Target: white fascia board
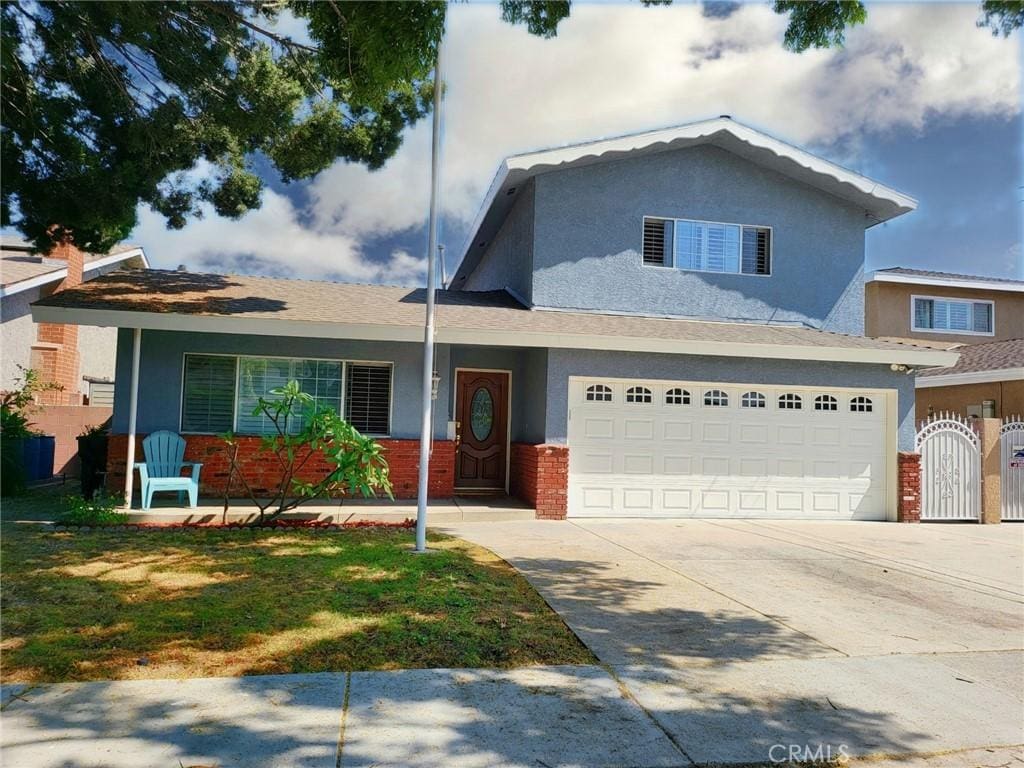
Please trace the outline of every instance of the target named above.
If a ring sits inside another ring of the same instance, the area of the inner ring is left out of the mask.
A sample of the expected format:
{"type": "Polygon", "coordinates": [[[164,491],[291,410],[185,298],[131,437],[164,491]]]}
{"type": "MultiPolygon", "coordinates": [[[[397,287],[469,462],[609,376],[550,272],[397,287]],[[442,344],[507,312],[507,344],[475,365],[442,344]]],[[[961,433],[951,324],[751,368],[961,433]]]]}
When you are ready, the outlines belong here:
{"type": "MultiPolygon", "coordinates": [[[[34,288],[61,281],[67,277],[67,268],[60,268],[53,271],[6,286],[0,288],[0,297],[12,295],[34,288]]],[[[98,259],[83,265],[83,275],[109,265],[137,257],[141,258],[145,269],[149,267],[149,263],[142,248],[134,248],[134,249],[98,259]]]]}
{"type": "Polygon", "coordinates": [[[867,282],[883,282],[953,288],[989,290],[1008,292],[1024,292],[1024,284],[989,281],[984,278],[970,279],[950,279],[902,274],[896,273],[875,272],[868,278],[867,282]]]}
{"type": "Polygon", "coordinates": [[[1015,367],[1003,369],[928,376],[918,376],[915,381],[915,388],[920,389],[936,387],[1024,380],[1024,367],[1015,367]]]}
{"type": "Polygon", "coordinates": [[[539,165],[557,166],[591,156],[597,157],[610,152],[629,152],[661,143],[668,144],[676,140],[701,138],[720,131],[727,131],[736,138],[755,147],[768,150],[781,157],[787,158],[814,172],[830,176],[840,182],[849,184],[864,193],[912,210],[917,208],[917,201],[912,197],[829,161],[728,118],[717,118],[692,124],[514,156],[506,161],[508,168],[528,170],[539,165]]]}
{"type": "MultiPolygon", "coordinates": [[[[724,343],[719,341],[685,340],[581,334],[562,334],[449,327],[441,325],[436,331],[435,342],[459,345],[485,345],[513,347],[581,349],[776,359],[789,359],[876,364],[899,364],[921,367],[953,366],[959,357],[958,353],[931,349],[897,349],[857,348],[788,344],[724,343]]],[[[414,342],[422,342],[422,326],[415,325],[352,324],[273,319],[66,308],[32,305],[32,317],[35,322],[65,323],[106,327],[121,327],[186,332],[246,334],[272,336],[414,342]]]]}
{"type": "Polygon", "coordinates": [[[133,248],[133,249],[116,254],[103,257],[87,263],[83,266],[83,272],[87,273],[108,266],[137,257],[142,259],[144,267],[148,269],[149,265],[148,260],[142,248],[133,248]]]}
{"type": "Polygon", "coordinates": [[[38,276],[20,281],[7,286],[0,287],[0,298],[20,293],[35,288],[63,280],[67,275],[67,268],[62,268],[38,276]]]}

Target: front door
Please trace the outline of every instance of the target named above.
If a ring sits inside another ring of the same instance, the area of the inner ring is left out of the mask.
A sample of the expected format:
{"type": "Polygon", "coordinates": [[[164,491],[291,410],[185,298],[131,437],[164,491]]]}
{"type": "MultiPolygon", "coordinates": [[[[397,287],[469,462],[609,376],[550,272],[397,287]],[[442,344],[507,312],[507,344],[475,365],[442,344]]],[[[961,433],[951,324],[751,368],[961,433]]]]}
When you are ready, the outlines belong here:
{"type": "Polygon", "coordinates": [[[456,489],[505,490],[507,461],[509,374],[504,372],[461,370],[457,372],[456,387],[457,450],[455,483],[456,489]]]}

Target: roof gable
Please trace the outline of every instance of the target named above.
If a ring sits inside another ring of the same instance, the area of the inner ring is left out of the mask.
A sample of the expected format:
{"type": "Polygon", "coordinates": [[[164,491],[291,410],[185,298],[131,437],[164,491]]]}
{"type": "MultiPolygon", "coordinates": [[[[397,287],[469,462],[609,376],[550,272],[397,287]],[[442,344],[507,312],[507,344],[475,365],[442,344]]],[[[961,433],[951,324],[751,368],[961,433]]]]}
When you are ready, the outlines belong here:
{"type": "Polygon", "coordinates": [[[675,127],[510,156],[501,163],[470,230],[455,277],[460,278],[473,268],[475,260],[466,258],[472,249],[478,249],[493,239],[515,202],[515,193],[534,176],[549,172],[607,162],[614,160],[710,144],[862,207],[873,218],[870,226],[914,210],[918,204],[912,197],[822,158],[723,116],[718,118],[675,127]]]}

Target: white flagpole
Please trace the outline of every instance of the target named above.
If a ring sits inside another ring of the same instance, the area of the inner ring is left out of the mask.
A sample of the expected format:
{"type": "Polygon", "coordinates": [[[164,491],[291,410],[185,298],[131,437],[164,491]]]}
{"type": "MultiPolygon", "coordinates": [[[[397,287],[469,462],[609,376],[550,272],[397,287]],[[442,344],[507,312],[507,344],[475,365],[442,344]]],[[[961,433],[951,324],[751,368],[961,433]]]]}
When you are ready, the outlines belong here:
{"type": "Polygon", "coordinates": [[[438,40],[434,76],[431,172],[427,258],[428,262],[426,296],[426,315],[424,335],[422,410],[417,507],[416,543],[415,552],[420,553],[426,552],[426,525],[429,485],[429,465],[432,436],[434,345],[434,328],[437,248],[438,231],[439,163],[443,80],[442,69],[442,40],[438,40]]]}

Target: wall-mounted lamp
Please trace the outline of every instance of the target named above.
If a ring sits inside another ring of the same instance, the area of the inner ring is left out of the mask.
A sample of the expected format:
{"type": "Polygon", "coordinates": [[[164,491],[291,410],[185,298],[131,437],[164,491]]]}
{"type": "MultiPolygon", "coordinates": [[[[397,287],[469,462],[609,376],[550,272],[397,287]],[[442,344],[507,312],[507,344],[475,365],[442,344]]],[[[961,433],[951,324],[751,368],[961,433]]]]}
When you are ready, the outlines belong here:
{"type": "Polygon", "coordinates": [[[432,376],[431,397],[432,400],[436,400],[438,396],[439,385],[441,380],[439,373],[434,369],[432,376]]]}
{"type": "Polygon", "coordinates": [[[988,399],[983,401],[982,406],[982,418],[996,418],[996,400],[988,399]]]}

